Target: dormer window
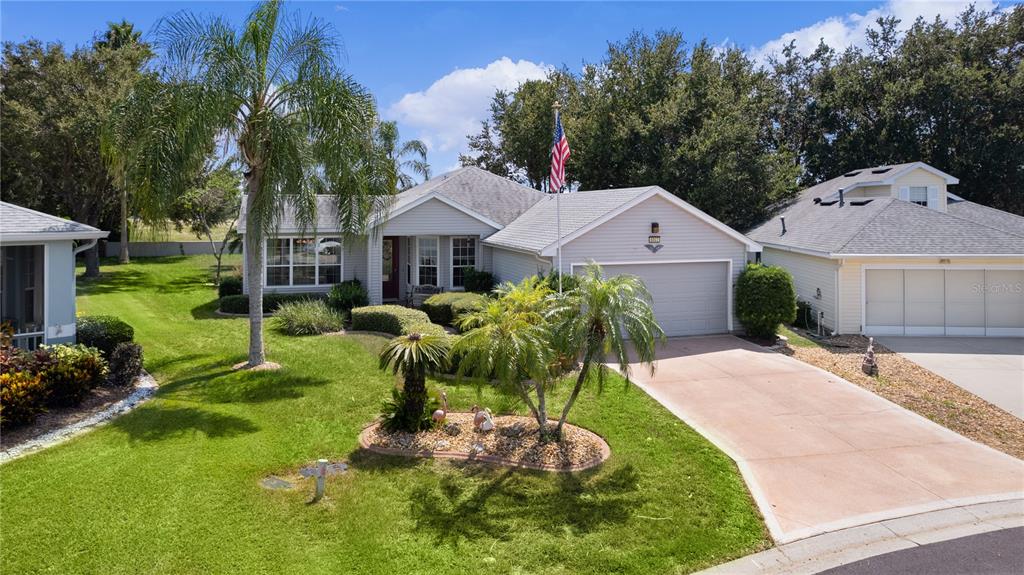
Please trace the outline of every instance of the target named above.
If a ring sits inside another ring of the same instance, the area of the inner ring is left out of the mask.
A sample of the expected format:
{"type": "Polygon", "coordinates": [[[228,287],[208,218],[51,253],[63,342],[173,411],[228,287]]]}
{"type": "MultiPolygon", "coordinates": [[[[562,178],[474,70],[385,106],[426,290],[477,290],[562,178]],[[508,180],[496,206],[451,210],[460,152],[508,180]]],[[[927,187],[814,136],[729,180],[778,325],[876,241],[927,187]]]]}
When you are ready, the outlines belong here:
{"type": "Polygon", "coordinates": [[[926,186],[913,186],[909,188],[909,201],[912,203],[927,207],[928,203],[928,190],[926,186]]]}

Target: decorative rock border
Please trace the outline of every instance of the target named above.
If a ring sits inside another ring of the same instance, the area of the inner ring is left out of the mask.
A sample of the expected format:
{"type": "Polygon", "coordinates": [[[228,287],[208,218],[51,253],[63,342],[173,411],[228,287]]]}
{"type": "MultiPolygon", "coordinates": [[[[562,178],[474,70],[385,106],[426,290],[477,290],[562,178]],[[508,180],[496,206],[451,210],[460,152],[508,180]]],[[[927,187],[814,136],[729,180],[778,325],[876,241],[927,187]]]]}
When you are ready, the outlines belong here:
{"type": "Polygon", "coordinates": [[[118,416],[130,411],[153,396],[158,386],[154,378],[144,370],[135,381],[135,389],[129,396],[82,420],[66,426],[59,428],[19,445],[0,452],[0,464],[57,445],[97,427],[118,416]]]}
{"type": "Polygon", "coordinates": [[[485,462],[509,467],[558,472],[576,472],[593,468],[605,462],[611,455],[610,447],[603,437],[589,430],[599,441],[601,453],[599,457],[583,463],[573,465],[568,467],[512,460],[492,455],[469,453],[458,451],[432,450],[419,450],[392,448],[373,445],[370,440],[372,433],[381,424],[373,423],[362,430],[359,436],[359,443],[362,448],[375,453],[408,457],[444,459],[485,462]]]}

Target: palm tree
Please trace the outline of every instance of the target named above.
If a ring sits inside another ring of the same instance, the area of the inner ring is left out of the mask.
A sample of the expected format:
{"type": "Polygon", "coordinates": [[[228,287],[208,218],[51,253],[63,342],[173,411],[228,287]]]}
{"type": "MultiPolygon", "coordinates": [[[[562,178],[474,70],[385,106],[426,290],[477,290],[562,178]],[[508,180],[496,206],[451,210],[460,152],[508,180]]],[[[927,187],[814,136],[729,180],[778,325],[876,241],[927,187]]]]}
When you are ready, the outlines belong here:
{"type": "Polygon", "coordinates": [[[554,357],[550,342],[551,336],[545,314],[550,304],[551,289],[536,277],[524,279],[519,285],[507,283],[495,289],[498,297],[479,310],[465,314],[460,319],[460,326],[465,332],[453,348],[453,354],[459,357],[459,375],[470,375],[486,380],[494,379],[506,390],[518,396],[527,406],[537,421],[541,438],[547,438],[547,425],[546,389],[550,384],[550,365],[554,357]],[[530,393],[538,399],[535,403],[530,393]]]}
{"type": "Polygon", "coordinates": [[[140,82],[122,105],[104,137],[104,152],[121,183],[134,189],[141,217],[152,222],[160,220],[202,167],[207,154],[218,147],[238,155],[244,165],[246,220],[244,246],[250,307],[249,367],[265,363],[262,328],[263,262],[264,239],[275,232],[278,216],[289,203],[300,222],[312,228],[317,209],[317,194],[333,195],[341,229],[348,237],[365,231],[367,221],[387,210],[396,186],[393,164],[375,143],[374,128],[377,120],[372,98],[336,65],[339,44],[331,26],[320,20],[285,16],[277,0],[261,2],[237,30],[220,17],[203,17],[184,11],[162,21],[155,30],[156,44],[162,59],[161,72],[140,82]]]}
{"type": "Polygon", "coordinates": [[[650,294],[641,280],[635,276],[625,275],[604,278],[601,266],[592,262],[578,278],[576,287],[561,296],[553,296],[557,303],[548,314],[556,324],[555,331],[567,344],[567,349],[581,358],[581,367],[571,394],[564,406],[555,432],[556,436],[560,435],[566,419],[591,371],[597,368],[599,378],[604,378],[604,358],[611,352],[622,373],[629,381],[629,349],[633,349],[638,361],[654,372],[655,344],[665,336],[653,315],[650,294]]]}
{"type": "Polygon", "coordinates": [[[411,432],[419,431],[423,426],[423,421],[430,421],[423,416],[427,400],[426,375],[428,370],[445,368],[448,363],[449,342],[447,336],[413,333],[393,338],[382,350],[379,357],[381,369],[390,369],[393,374],[402,373],[404,380],[403,389],[400,395],[401,400],[394,421],[399,428],[411,432]]]}
{"type": "Polygon", "coordinates": [[[430,167],[427,161],[427,147],[421,140],[410,140],[400,144],[397,126],[395,122],[381,122],[377,128],[376,136],[379,147],[387,152],[394,165],[399,191],[407,189],[415,185],[414,179],[408,172],[421,176],[425,180],[430,179],[430,167]],[[405,159],[411,155],[412,159],[405,159]]]}

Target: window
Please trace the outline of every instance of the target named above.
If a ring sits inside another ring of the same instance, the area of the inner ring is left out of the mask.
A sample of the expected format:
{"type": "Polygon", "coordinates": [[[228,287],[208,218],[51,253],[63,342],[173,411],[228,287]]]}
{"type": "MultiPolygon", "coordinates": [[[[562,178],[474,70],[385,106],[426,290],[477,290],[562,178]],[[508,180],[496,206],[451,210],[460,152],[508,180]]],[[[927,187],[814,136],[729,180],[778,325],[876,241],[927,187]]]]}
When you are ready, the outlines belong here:
{"type": "Polygon", "coordinates": [[[476,267],[476,239],[471,237],[452,237],[452,288],[459,288],[464,287],[465,273],[467,269],[472,269],[476,267]]]}
{"type": "Polygon", "coordinates": [[[923,186],[918,187],[909,187],[909,201],[912,203],[924,206],[928,206],[928,196],[927,187],[923,186]]]}
{"type": "Polygon", "coordinates": [[[417,284],[438,286],[438,238],[434,237],[417,237],[417,284]]]}
{"type": "Polygon", "coordinates": [[[332,285],[341,281],[342,275],[342,247],[338,238],[276,238],[267,240],[266,257],[266,285],[270,287],[283,286],[318,286],[332,285]]]}

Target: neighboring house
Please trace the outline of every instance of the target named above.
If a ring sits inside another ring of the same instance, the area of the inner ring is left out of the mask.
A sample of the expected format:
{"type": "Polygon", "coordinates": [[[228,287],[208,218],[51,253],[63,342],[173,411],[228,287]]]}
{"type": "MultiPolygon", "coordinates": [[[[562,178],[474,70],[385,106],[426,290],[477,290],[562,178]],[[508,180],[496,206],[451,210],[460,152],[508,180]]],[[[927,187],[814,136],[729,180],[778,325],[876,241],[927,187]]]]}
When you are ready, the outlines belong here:
{"type": "Polygon", "coordinates": [[[1024,336],[1024,218],[967,201],[947,190],[959,180],[926,164],[919,162],[855,170],[802,191],[797,201],[747,235],[764,246],[762,262],[787,268],[794,277],[798,296],[823,315],[823,324],[830,332],[875,335],[931,335],[1024,336]]]}
{"type": "Polygon", "coordinates": [[[0,202],[0,320],[14,328],[16,346],[32,349],[41,344],[71,343],[75,341],[76,310],[75,254],[91,247],[109,233],[89,226],[4,202],[0,202]]]}
{"type": "MultiPolygon", "coordinates": [[[[367,287],[371,303],[405,302],[407,292],[415,286],[429,285],[451,290],[462,290],[464,269],[475,268],[492,272],[499,280],[517,282],[527,276],[546,273],[558,265],[556,230],[561,219],[562,251],[561,270],[574,274],[590,261],[601,263],[609,274],[631,273],[642,278],[653,295],[656,318],[670,336],[729,332],[734,329],[732,284],[753,252],[760,252],[760,245],[657,186],[563,194],[557,199],[475,167],[463,167],[398,194],[386,218],[371,223],[369,234],[345,244],[338,232],[336,212],[330,198],[321,199],[315,238],[295,223],[294,214],[286,208],[280,220],[276,237],[268,239],[264,256],[267,291],[326,291],[337,281],[357,278],[367,287]]],[[[237,228],[245,231],[244,213],[237,228]]]]}

